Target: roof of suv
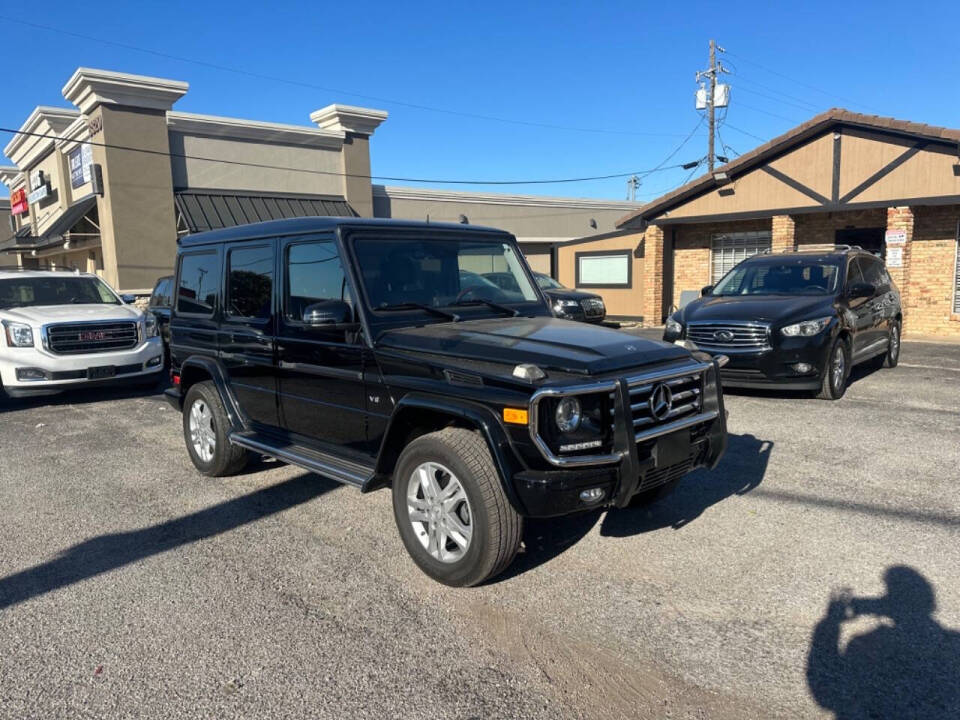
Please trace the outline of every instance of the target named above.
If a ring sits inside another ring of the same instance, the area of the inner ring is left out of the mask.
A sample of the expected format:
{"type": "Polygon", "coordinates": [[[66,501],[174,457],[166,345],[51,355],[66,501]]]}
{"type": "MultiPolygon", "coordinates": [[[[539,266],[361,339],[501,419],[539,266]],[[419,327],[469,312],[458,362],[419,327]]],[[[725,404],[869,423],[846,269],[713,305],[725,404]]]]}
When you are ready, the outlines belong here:
{"type": "Polygon", "coordinates": [[[85,277],[95,277],[95,275],[88,273],[82,273],[72,270],[56,270],[8,268],[0,267],[0,278],[4,279],[19,278],[32,278],[58,276],[85,277]]]}
{"type": "Polygon", "coordinates": [[[339,227],[392,229],[423,229],[508,234],[504,231],[495,228],[465,224],[425,222],[410,220],[380,219],[345,217],[321,217],[317,216],[274,220],[237,226],[188,235],[179,240],[180,247],[187,247],[204,244],[236,241],[267,236],[289,235],[333,230],[339,227]]]}
{"type": "Polygon", "coordinates": [[[769,253],[760,253],[748,257],[742,262],[766,263],[773,264],[787,260],[838,261],[854,255],[863,255],[878,259],[880,257],[858,247],[818,251],[800,251],[769,253]]]}

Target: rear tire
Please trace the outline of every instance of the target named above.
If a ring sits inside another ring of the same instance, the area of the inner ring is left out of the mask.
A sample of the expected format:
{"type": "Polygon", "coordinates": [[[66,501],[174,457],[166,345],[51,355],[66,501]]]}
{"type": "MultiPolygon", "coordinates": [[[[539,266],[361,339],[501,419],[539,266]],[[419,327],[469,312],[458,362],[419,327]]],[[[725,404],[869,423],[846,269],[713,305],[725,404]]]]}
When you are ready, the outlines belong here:
{"type": "Polygon", "coordinates": [[[238,473],[247,463],[250,454],[244,448],[231,444],[228,439],[230,424],[219,394],[212,380],[194,384],[188,391],[184,402],[182,416],[184,437],[188,452],[194,465],[201,474],[213,477],[228,476],[238,473]]]}
{"type": "Polygon", "coordinates": [[[502,572],[513,560],[520,546],[524,520],[510,504],[484,438],[477,432],[460,428],[448,428],[418,438],[406,447],[396,465],[392,485],[394,514],[400,536],[411,558],[427,575],[444,584],[456,587],[474,586],[502,572]]]}
{"type": "Polygon", "coordinates": [[[836,338],[827,356],[827,363],[824,369],[821,387],[818,393],[819,399],[834,400],[840,399],[845,393],[850,370],[850,354],[846,342],[840,338],[836,338]]]}
{"type": "Polygon", "coordinates": [[[883,367],[888,368],[894,368],[898,364],[901,346],[901,322],[895,321],[890,330],[888,349],[886,353],[883,357],[883,367]]]}

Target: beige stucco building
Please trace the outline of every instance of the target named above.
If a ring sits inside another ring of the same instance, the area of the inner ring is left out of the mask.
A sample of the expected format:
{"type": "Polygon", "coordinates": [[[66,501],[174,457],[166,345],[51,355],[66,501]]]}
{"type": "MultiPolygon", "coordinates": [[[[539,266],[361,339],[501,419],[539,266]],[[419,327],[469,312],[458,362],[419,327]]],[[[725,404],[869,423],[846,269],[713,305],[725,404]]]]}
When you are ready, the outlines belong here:
{"type": "Polygon", "coordinates": [[[0,180],[10,189],[14,224],[3,222],[0,251],[10,263],[33,267],[63,267],[98,272],[119,291],[146,294],[158,277],[171,273],[178,235],[267,219],[310,215],[359,215],[494,225],[516,233],[535,267],[549,273],[553,267],[551,250],[558,243],[613,229],[618,218],[639,206],[621,202],[379,186],[371,183],[371,137],[388,116],[385,111],[337,104],[306,113],[311,125],[280,124],[176,111],[173,106],[189,91],[186,82],[80,67],[61,90],[71,107],[36,107],[4,150],[14,166],[0,168],[0,180]]]}

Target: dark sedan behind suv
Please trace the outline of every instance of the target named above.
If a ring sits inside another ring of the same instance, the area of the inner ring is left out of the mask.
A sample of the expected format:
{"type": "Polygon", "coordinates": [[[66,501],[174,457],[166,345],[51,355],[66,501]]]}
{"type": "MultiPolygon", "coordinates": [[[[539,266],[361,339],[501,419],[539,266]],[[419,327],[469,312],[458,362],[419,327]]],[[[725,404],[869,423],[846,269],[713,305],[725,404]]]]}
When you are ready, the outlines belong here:
{"type": "MultiPolygon", "coordinates": [[[[606,311],[602,297],[596,294],[567,288],[551,277],[543,273],[533,272],[534,279],[550,300],[551,308],[556,316],[565,319],[593,323],[602,323],[606,317],[606,311]]],[[[516,291],[515,282],[508,272],[492,272],[484,274],[485,278],[505,291],[516,291]]]]}
{"type": "Polygon", "coordinates": [[[852,365],[882,356],[885,367],[894,367],[898,362],[902,319],[900,295],[880,259],[858,248],[846,248],[823,253],[758,254],[739,263],[714,286],[703,287],[702,296],[668,318],[663,339],[670,341],[687,340],[706,352],[727,355],[731,360],[721,373],[725,387],[775,388],[818,391],[819,398],[838,399],[844,394],[852,365]]]}

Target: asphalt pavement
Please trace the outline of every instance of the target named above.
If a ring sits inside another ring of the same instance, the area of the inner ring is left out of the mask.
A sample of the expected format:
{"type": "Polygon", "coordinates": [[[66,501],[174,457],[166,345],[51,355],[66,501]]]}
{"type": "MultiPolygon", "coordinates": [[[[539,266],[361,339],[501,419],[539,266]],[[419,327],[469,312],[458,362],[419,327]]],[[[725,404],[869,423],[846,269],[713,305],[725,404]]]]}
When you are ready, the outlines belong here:
{"type": "Polygon", "coordinates": [[[504,576],[478,589],[455,590],[433,583],[408,560],[394,527],[388,490],[366,496],[291,466],[261,460],[237,478],[209,479],[196,474],[184,450],[178,415],[156,394],[88,393],[7,404],[0,418],[0,718],[174,717],[655,718],[957,717],[960,700],[960,374],[960,346],[905,343],[900,368],[857,371],[845,397],[837,402],[755,392],[729,393],[731,446],[717,470],[689,475],[675,493],[654,507],[527,523],[524,551],[504,576]]]}

